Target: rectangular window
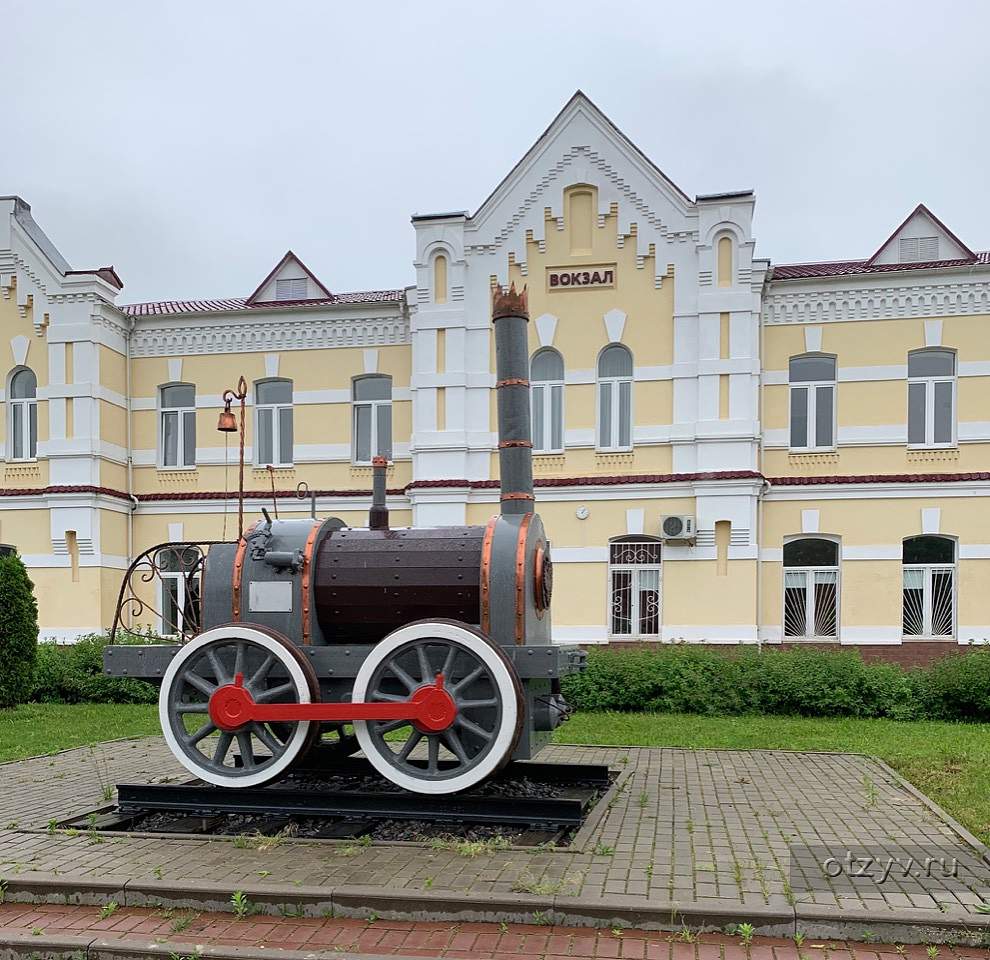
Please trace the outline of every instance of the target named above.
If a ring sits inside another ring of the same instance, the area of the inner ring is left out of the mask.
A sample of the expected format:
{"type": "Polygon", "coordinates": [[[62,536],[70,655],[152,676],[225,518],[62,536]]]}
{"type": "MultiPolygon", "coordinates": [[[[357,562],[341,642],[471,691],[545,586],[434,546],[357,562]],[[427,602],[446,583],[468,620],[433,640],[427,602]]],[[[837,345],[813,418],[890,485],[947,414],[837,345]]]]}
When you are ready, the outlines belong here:
{"type": "Polygon", "coordinates": [[[563,384],[539,383],[533,385],[531,395],[533,450],[538,453],[563,452],[563,384]]]}
{"type": "Polygon", "coordinates": [[[822,450],[835,448],[834,426],[835,416],[835,384],[793,384],[790,389],[790,448],[797,450],[822,450]]]}
{"type": "Polygon", "coordinates": [[[953,565],[905,565],[903,571],[903,601],[902,605],[903,635],[907,638],[952,638],[955,632],[955,571],[953,565]]]}
{"type": "Polygon", "coordinates": [[[273,415],[273,408],[259,408],[257,412],[258,434],[258,464],[265,465],[273,463],[274,438],[273,415]]]}
{"type": "Polygon", "coordinates": [[[374,456],[381,456],[392,460],[392,406],[390,400],[355,403],[353,409],[354,457],[356,463],[370,463],[374,456]]]}
{"type": "Polygon", "coordinates": [[[954,426],[955,378],[927,379],[911,380],[908,384],[908,441],[910,445],[924,447],[951,446],[955,443],[954,426]]]}
{"type": "Polygon", "coordinates": [[[160,435],[161,467],[186,469],[195,467],[196,457],[196,434],[195,389],[191,384],[177,384],[160,388],[160,435]]]}
{"type": "Polygon", "coordinates": [[[598,444],[601,450],[615,449],[624,450],[632,447],[632,413],[631,409],[632,391],[632,380],[606,380],[599,383],[599,431],[598,444]]]}

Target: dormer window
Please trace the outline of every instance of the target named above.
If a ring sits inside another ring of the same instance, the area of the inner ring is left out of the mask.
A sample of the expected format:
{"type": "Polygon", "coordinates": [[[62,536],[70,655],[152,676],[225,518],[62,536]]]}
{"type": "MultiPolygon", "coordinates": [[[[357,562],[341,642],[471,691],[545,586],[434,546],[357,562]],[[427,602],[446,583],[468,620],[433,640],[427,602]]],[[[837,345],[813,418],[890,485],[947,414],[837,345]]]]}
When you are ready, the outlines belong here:
{"type": "Polygon", "coordinates": [[[276,299],[279,301],[286,301],[307,299],[307,278],[306,277],[294,278],[280,279],[276,281],[276,299]]]}
{"type": "Polygon", "coordinates": [[[913,263],[939,260],[939,238],[935,235],[925,237],[903,237],[899,239],[899,259],[901,263],[913,263]]]}

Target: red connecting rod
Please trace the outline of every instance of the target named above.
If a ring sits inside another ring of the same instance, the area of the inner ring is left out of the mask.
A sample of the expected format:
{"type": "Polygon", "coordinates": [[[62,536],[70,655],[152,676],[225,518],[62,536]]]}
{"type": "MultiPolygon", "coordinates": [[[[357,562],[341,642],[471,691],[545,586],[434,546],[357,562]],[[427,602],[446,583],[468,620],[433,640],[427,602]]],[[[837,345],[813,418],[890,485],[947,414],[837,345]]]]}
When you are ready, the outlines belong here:
{"type": "Polygon", "coordinates": [[[243,684],[243,674],[238,673],[232,683],[221,686],[209,697],[208,710],[212,722],[222,730],[234,732],[253,722],[334,722],[408,720],[424,732],[439,732],[453,725],[457,715],[456,704],[445,688],[443,674],[437,674],[434,683],[421,686],[403,702],[328,702],[306,703],[257,703],[243,684]]]}

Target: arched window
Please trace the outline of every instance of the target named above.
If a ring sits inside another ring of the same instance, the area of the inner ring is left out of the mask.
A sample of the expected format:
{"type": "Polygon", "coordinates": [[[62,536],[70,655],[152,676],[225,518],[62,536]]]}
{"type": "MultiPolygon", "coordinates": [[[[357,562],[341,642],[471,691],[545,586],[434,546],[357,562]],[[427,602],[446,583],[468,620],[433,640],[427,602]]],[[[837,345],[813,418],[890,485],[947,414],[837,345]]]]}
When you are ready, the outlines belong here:
{"type": "Polygon", "coordinates": [[[835,406],[836,356],[814,353],[792,357],[789,362],[790,404],[790,448],[796,450],[821,450],[832,449],[835,445],[835,406]]]}
{"type": "Polygon", "coordinates": [[[839,573],[838,554],[839,545],[836,541],[822,538],[800,538],[785,543],[783,549],[784,585],[784,606],[783,617],[785,638],[820,639],[833,639],[837,638],[839,573]]]}
{"type": "Polygon", "coordinates": [[[370,375],[356,378],[353,382],[353,446],[355,463],[370,463],[374,455],[392,459],[392,378],[384,375],[370,375]]]}
{"type": "Polygon", "coordinates": [[[955,579],[956,545],[954,540],[943,536],[923,535],[905,539],[903,543],[903,636],[911,638],[952,638],[955,632],[955,579]]]}
{"type": "Polygon", "coordinates": [[[23,367],[14,371],[9,378],[8,395],[8,457],[12,460],[34,460],[37,455],[37,377],[31,369],[23,367]]]}
{"type": "Polygon", "coordinates": [[[563,451],[563,433],[564,362],[560,353],[552,348],[543,348],[534,354],[531,361],[532,405],[532,428],[534,452],[546,453],[563,451]]]}
{"type": "Polygon", "coordinates": [[[938,348],[911,351],[908,356],[908,445],[924,447],[951,446],[955,443],[955,424],[956,356],[953,350],[938,348]]]}
{"type": "Polygon", "coordinates": [[[626,639],[655,638],[659,636],[661,619],[661,541],[655,538],[634,535],[612,539],[609,545],[610,621],[609,632],[612,637],[626,639]]]}
{"type": "Polygon", "coordinates": [[[159,389],[160,401],[160,426],[159,437],[161,466],[167,468],[190,468],[195,466],[196,430],[195,397],[195,385],[182,383],[162,386],[159,389]]]}
{"type": "Polygon", "coordinates": [[[435,256],[433,266],[433,299],[436,304],[446,304],[448,295],[448,262],[447,257],[441,253],[435,256]]]}
{"type": "Polygon", "coordinates": [[[255,422],[255,461],[258,466],[288,466],[293,464],[293,382],[288,379],[268,379],[255,382],[256,417],[255,422]]]}
{"type": "Polygon", "coordinates": [[[632,447],[632,408],[633,360],[631,352],[621,344],[611,344],[600,353],[598,364],[598,448],[604,450],[626,450],[632,447]]]}

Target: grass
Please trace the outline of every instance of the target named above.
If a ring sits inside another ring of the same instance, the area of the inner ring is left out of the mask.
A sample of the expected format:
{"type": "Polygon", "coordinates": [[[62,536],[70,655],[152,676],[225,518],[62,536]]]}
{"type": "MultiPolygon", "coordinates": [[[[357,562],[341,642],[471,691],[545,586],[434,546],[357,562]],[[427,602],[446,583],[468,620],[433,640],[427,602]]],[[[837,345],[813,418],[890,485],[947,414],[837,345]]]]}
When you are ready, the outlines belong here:
{"type": "Polygon", "coordinates": [[[908,722],[848,718],[830,719],[766,716],[738,717],[602,712],[576,714],[555,734],[555,742],[624,746],[667,746],[697,749],[783,749],[817,751],[848,751],[876,756],[893,768],[986,843],[990,843],[990,725],[924,721],[908,722]]]}
{"type": "MultiPolygon", "coordinates": [[[[884,720],[765,717],[713,717],[603,712],[579,713],[555,733],[556,742],[621,746],[666,746],[690,748],[822,750],[864,753],[879,757],[943,807],[981,839],[990,844],[990,724],[960,724],[925,721],[903,722],[884,720]]],[[[121,737],[159,734],[157,709],[154,705],[32,704],[0,712],[0,763],[121,737]]]]}
{"type": "Polygon", "coordinates": [[[0,762],[42,755],[74,747],[92,744],[121,737],[160,734],[156,705],[79,704],[75,705],[51,704],[26,704],[12,709],[0,710],[0,762]]]}

